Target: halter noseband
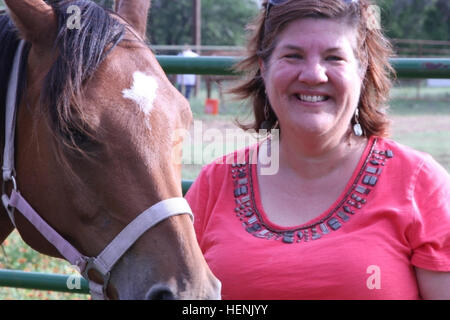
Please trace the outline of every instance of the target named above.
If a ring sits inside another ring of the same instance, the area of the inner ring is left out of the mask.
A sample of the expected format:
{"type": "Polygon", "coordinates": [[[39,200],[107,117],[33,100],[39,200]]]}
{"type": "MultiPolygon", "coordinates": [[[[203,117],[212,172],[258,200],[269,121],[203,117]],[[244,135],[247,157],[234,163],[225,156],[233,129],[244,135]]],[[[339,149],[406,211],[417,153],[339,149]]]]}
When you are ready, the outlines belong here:
{"type": "Polygon", "coordinates": [[[5,142],[2,172],[3,170],[2,202],[14,226],[16,226],[14,216],[15,209],[21,212],[24,217],[33,224],[36,229],[56,248],[63,257],[73,265],[77,266],[84,277],[89,280],[90,293],[93,299],[108,299],[106,292],[109,282],[111,270],[117,262],[138,239],[145,232],[160,222],[174,215],[189,214],[193,221],[193,214],[186,200],[180,197],[168,199],[159,202],[146,210],[137,217],[118,234],[97,257],[90,257],[84,256],[47,223],[40,216],[22,196],[18,190],[14,165],[14,141],[16,118],[17,91],[19,79],[20,63],[23,52],[25,41],[21,40],[16,52],[9,82],[6,103],[5,128],[5,142]],[[103,283],[99,284],[89,279],[88,272],[93,269],[97,271],[103,276],[103,283]],[[11,182],[13,186],[10,198],[6,193],[6,182],[11,182]]]}

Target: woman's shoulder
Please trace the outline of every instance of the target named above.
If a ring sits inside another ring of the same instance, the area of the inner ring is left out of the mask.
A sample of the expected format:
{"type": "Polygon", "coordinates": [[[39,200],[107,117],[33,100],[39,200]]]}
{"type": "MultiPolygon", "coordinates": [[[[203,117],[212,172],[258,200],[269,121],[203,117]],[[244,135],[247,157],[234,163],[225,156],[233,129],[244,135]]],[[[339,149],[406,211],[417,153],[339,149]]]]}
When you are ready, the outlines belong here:
{"type": "Polygon", "coordinates": [[[422,173],[428,176],[439,176],[448,180],[450,179],[449,174],[443,166],[436,161],[433,156],[426,152],[420,151],[411,147],[398,142],[392,139],[386,138],[378,138],[377,141],[378,146],[377,149],[388,152],[391,157],[397,161],[392,161],[397,170],[398,175],[402,173],[409,174],[414,173],[418,174],[422,173]]]}

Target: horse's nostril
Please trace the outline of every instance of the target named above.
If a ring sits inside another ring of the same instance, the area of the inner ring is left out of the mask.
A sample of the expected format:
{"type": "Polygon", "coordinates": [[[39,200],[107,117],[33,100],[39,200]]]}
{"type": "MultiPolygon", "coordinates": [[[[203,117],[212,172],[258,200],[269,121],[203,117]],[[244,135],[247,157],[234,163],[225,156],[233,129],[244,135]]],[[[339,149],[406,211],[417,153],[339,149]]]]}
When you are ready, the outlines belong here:
{"type": "Polygon", "coordinates": [[[170,288],[164,285],[155,285],[147,292],[146,296],[146,300],[175,300],[175,297],[173,293],[170,289],[170,288]]]}

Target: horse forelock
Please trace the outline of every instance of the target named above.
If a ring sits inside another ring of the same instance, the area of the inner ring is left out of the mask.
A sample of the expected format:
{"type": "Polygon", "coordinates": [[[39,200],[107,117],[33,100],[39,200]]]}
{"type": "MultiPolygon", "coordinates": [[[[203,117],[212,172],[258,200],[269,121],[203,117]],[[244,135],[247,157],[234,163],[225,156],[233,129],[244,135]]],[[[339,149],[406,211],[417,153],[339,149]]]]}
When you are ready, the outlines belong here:
{"type": "Polygon", "coordinates": [[[111,16],[112,12],[108,11],[91,1],[85,0],[66,0],[60,1],[54,0],[50,3],[56,15],[58,23],[57,37],[53,48],[58,54],[45,79],[41,99],[41,105],[46,107],[50,125],[56,137],[56,142],[82,155],[87,155],[88,153],[79,142],[81,137],[91,140],[95,140],[94,134],[90,120],[83,107],[83,90],[86,83],[92,76],[114,47],[118,45],[123,38],[126,30],[126,26],[111,16]],[[79,28],[70,29],[67,24],[70,14],[67,9],[73,5],[77,6],[81,12],[79,28]]]}

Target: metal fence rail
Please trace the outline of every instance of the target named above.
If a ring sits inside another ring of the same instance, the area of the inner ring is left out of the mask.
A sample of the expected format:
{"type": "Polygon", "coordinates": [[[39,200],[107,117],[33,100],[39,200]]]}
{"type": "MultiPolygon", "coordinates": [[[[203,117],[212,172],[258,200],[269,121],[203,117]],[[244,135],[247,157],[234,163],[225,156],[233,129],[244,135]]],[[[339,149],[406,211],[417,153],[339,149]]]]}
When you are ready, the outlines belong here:
{"type": "MultiPolygon", "coordinates": [[[[238,75],[232,71],[232,66],[242,59],[238,57],[221,57],[217,56],[187,57],[171,56],[161,55],[156,57],[167,74],[188,74],[211,75],[238,75]]],[[[397,58],[390,60],[397,73],[397,78],[450,78],[450,58],[397,58]]]]}
{"type": "MultiPolygon", "coordinates": [[[[242,58],[230,57],[198,57],[192,58],[172,56],[157,56],[157,59],[167,74],[173,74],[228,75],[233,75],[232,66],[242,58]]],[[[88,282],[83,277],[81,280],[81,289],[69,289],[67,284],[71,276],[54,274],[35,273],[11,270],[0,270],[0,287],[11,287],[77,293],[88,293],[88,282]]],[[[419,58],[398,58],[391,61],[397,73],[398,78],[450,78],[450,58],[437,59],[419,58]]],[[[186,192],[192,183],[190,180],[182,180],[183,195],[186,192]]]]}
{"type": "Polygon", "coordinates": [[[34,289],[46,291],[50,291],[67,292],[81,294],[88,294],[89,292],[88,281],[80,276],[79,283],[80,284],[79,288],[73,280],[73,276],[54,274],[49,274],[33,272],[28,272],[12,270],[0,270],[0,287],[11,287],[27,289],[34,289]],[[75,289],[69,289],[73,285],[75,289]],[[69,282],[72,285],[68,285],[69,282]]]}

